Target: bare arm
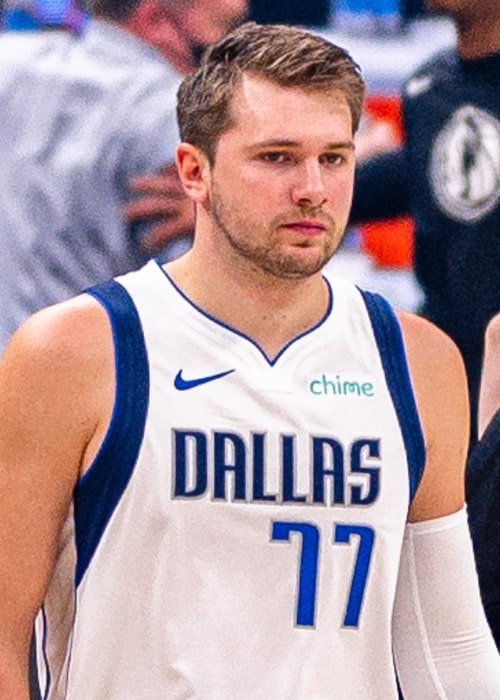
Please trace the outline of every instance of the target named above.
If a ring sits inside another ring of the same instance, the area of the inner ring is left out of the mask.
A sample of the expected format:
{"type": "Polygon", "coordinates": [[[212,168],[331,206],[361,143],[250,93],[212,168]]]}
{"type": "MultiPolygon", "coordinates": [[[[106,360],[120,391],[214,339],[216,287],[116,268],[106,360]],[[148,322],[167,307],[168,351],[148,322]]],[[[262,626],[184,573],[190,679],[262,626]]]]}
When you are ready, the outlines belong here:
{"type": "Polygon", "coordinates": [[[498,314],[489,322],[485,336],[485,346],[479,399],[478,422],[478,432],[480,438],[496,412],[500,407],[500,314],[498,314]]]}
{"type": "Polygon", "coordinates": [[[405,700],[438,700],[443,697],[449,700],[492,700],[500,696],[500,660],[482,608],[471,541],[464,504],[464,469],[468,440],[469,420],[465,374],[459,353],[450,339],[426,321],[405,315],[401,320],[417,402],[425,437],[427,452],[425,471],[410,511],[402,550],[393,623],[395,660],[405,700]]]}
{"type": "Polygon", "coordinates": [[[27,667],[29,641],[35,616],[43,600],[56,558],[59,534],[68,512],[74,486],[81,472],[92,457],[103,434],[109,413],[112,388],[108,372],[111,365],[111,346],[104,312],[91,298],[82,297],[38,313],[14,336],[0,364],[0,697],[12,700],[28,700],[27,667]]]}
{"type": "Polygon", "coordinates": [[[429,322],[410,314],[400,314],[400,320],[425,441],[427,458],[423,477],[410,511],[409,522],[414,522],[436,518],[458,511],[464,504],[464,475],[469,433],[469,413],[466,377],[461,356],[451,339],[429,322]]]}

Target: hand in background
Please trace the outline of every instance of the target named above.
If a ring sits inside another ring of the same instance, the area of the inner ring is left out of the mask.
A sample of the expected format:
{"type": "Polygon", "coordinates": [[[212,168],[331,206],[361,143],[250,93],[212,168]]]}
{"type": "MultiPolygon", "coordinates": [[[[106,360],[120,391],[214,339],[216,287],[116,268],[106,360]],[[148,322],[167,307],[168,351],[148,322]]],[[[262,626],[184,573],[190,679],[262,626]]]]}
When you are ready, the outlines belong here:
{"type": "Polygon", "coordinates": [[[194,211],[192,202],[185,196],[175,165],[167,165],[156,175],[139,176],[131,178],[129,185],[131,189],[136,195],[124,208],[124,215],[129,224],[150,224],[149,230],[140,238],[140,244],[144,251],[150,254],[156,254],[170,241],[183,236],[192,235],[194,226],[194,211]]]}

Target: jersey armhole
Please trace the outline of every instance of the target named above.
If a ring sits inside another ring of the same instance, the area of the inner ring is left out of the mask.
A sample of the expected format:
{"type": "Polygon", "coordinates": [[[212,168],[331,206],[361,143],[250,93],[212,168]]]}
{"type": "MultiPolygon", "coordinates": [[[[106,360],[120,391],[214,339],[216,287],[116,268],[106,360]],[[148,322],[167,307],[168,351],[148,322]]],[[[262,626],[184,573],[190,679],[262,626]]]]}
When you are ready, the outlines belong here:
{"type": "Polygon", "coordinates": [[[108,430],[93,463],[77,484],[74,494],[74,513],[77,559],[75,577],[75,587],[79,585],[98,546],[113,513],[131,478],[142,443],[149,400],[149,375],[148,360],[143,331],[137,310],[128,292],[116,280],[85,290],[106,309],[111,326],[115,358],[115,375],[116,379],[115,400],[108,430]]]}
{"type": "Polygon", "coordinates": [[[423,474],[425,462],[425,443],[412,386],[400,325],[392,308],[384,298],[377,294],[360,290],[363,299],[366,306],[378,348],[388,388],[395,408],[405,447],[409,474],[410,498],[410,504],[414,497],[423,474]]]}

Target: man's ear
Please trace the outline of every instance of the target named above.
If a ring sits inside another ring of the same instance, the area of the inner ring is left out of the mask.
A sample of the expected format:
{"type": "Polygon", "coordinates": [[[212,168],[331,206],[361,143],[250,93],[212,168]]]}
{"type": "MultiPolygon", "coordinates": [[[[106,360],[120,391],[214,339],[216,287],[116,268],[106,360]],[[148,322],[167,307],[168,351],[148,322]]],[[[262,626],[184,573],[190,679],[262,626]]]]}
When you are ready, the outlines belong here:
{"type": "Polygon", "coordinates": [[[185,191],[188,197],[195,203],[203,203],[208,198],[210,181],[210,170],[208,161],[206,155],[198,148],[188,143],[183,142],[177,147],[176,154],[176,163],[179,175],[185,191]]]}

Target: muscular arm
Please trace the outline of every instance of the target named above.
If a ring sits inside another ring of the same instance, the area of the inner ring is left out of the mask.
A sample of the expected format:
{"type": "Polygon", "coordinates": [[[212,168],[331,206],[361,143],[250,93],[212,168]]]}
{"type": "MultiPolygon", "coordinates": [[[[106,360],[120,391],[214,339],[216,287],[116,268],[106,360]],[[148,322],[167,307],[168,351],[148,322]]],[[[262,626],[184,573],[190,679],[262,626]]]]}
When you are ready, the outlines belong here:
{"type": "Polygon", "coordinates": [[[410,314],[399,314],[416,399],[426,446],[426,462],[424,474],[410,511],[409,520],[413,522],[438,518],[460,510],[464,504],[464,474],[470,427],[466,375],[461,357],[456,347],[449,337],[426,320],[410,314]]]}
{"type": "Polygon", "coordinates": [[[354,194],[351,210],[350,221],[353,224],[391,218],[409,213],[409,179],[404,150],[398,149],[374,156],[359,165],[356,170],[354,194]]]}
{"type": "Polygon", "coordinates": [[[74,486],[82,470],[96,450],[107,420],[109,394],[104,383],[110,364],[110,343],[104,313],[93,299],[82,297],[38,313],[14,336],[0,365],[0,697],[15,700],[28,700],[27,667],[29,643],[34,618],[43,600],[56,558],[59,534],[68,512],[74,486]],[[100,332],[90,331],[90,326],[100,332]]]}
{"type": "Polygon", "coordinates": [[[408,524],[403,545],[393,623],[395,660],[405,700],[466,700],[473,697],[477,700],[492,700],[500,696],[500,661],[486,621],[480,598],[471,542],[464,506],[464,468],[468,438],[468,415],[466,381],[461,359],[456,348],[446,336],[424,320],[405,315],[401,320],[416,397],[426,442],[427,456],[424,475],[410,510],[408,524]]]}

